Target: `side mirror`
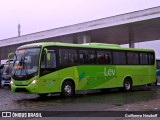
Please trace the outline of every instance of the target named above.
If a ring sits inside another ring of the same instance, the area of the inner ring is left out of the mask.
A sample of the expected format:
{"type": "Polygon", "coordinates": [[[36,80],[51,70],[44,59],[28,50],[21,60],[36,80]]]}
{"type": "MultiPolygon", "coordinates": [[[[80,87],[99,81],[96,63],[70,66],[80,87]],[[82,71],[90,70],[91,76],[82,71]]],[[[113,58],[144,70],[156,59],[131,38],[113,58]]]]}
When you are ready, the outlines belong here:
{"type": "Polygon", "coordinates": [[[48,51],[47,48],[44,48],[44,50],[47,56],[48,51]]]}
{"type": "Polygon", "coordinates": [[[49,52],[48,52],[47,48],[44,48],[45,54],[46,52],[47,61],[50,61],[51,57],[49,52]]]}
{"type": "Polygon", "coordinates": [[[13,57],[17,55],[14,53],[10,53],[8,56],[8,63],[10,67],[10,61],[11,57],[13,57]]]}
{"type": "Polygon", "coordinates": [[[47,61],[50,61],[51,59],[50,53],[47,53],[47,61]]]}

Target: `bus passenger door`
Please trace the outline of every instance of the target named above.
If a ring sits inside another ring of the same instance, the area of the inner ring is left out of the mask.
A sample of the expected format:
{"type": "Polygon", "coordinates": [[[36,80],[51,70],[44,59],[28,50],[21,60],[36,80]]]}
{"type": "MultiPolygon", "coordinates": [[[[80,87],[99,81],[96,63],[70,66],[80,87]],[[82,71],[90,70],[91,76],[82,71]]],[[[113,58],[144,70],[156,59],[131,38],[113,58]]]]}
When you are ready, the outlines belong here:
{"type": "Polygon", "coordinates": [[[54,86],[56,81],[55,80],[54,70],[55,72],[57,67],[56,57],[56,53],[54,49],[55,48],[49,47],[46,48],[44,48],[41,56],[40,74],[41,77],[40,78],[41,83],[40,83],[42,87],[44,92],[49,93],[47,92],[52,92],[55,87],[52,86],[54,86]]]}

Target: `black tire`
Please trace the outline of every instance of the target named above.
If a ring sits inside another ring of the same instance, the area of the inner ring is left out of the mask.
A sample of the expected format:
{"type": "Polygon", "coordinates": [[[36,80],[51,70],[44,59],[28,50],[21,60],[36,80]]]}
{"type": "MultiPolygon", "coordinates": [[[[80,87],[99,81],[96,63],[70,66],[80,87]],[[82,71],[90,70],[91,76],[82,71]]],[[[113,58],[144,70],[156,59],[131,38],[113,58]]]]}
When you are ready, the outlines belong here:
{"type": "Polygon", "coordinates": [[[47,97],[48,93],[41,93],[43,94],[37,94],[40,95],[38,96],[43,98],[47,97]]]}
{"type": "Polygon", "coordinates": [[[130,78],[126,78],[124,81],[124,83],[123,88],[125,92],[132,91],[132,80],[130,78]]]}
{"type": "Polygon", "coordinates": [[[74,85],[71,81],[65,81],[62,86],[61,92],[61,96],[66,97],[70,97],[74,96],[75,92],[74,85]]]}

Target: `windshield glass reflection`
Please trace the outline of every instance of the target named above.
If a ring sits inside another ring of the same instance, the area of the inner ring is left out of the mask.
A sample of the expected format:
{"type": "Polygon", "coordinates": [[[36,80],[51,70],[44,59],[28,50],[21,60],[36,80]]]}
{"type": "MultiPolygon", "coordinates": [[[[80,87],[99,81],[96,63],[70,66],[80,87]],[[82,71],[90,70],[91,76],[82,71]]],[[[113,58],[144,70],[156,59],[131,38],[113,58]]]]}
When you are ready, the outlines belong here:
{"type": "Polygon", "coordinates": [[[25,76],[37,73],[38,69],[38,60],[39,58],[40,48],[30,48],[26,49],[21,49],[16,51],[15,59],[13,68],[12,73],[12,75],[19,76],[25,76]]]}

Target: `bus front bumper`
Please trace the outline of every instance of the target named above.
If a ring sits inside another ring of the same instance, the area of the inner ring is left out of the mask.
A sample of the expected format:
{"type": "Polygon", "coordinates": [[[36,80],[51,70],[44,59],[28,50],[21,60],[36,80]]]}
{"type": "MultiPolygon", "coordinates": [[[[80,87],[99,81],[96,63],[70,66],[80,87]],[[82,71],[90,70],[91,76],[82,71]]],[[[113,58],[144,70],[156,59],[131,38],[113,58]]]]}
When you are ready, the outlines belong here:
{"type": "Polygon", "coordinates": [[[31,85],[25,86],[18,86],[11,84],[11,88],[12,92],[19,93],[23,93],[32,94],[37,93],[37,92],[34,86],[29,86],[31,85]]]}

